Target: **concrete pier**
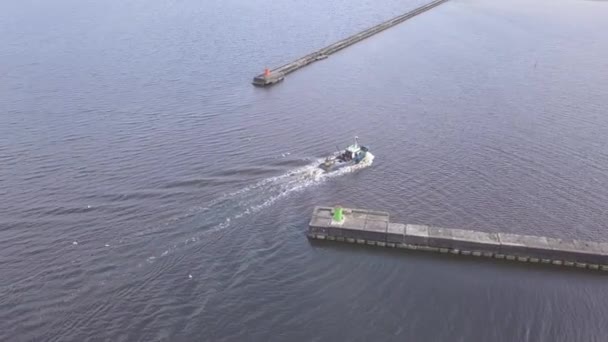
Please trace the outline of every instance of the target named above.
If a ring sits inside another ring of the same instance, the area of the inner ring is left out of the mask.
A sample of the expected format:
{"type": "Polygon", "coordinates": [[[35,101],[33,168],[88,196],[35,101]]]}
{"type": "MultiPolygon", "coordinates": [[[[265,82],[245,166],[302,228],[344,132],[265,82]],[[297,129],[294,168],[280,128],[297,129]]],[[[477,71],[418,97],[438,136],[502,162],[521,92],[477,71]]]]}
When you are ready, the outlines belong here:
{"type": "Polygon", "coordinates": [[[403,22],[413,17],[439,5],[448,0],[435,0],[427,4],[375,26],[358,33],[305,56],[298,59],[292,62],[276,68],[269,71],[269,73],[264,73],[254,77],[252,84],[261,87],[273,85],[283,80],[286,75],[314,62],[325,59],[332,54],[387,29],[403,22]]]}
{"type": "Polygon", "coordinates": [[[336,222],[333,218],[333,209],[329,207],[315,207],[309,226],[308,237],[314,239],[336,241],[403,249],[437,252],[447,254],[482,257],[495,259],[572,267],[608,271],[608,243],[574,240],[568,240],[536,236],[520,235],[505,233],[489,233],[477,231],[436,227],[423,225],[391,223],[387,212],[358,209],[343,209],[342,222],[336,222]]]}

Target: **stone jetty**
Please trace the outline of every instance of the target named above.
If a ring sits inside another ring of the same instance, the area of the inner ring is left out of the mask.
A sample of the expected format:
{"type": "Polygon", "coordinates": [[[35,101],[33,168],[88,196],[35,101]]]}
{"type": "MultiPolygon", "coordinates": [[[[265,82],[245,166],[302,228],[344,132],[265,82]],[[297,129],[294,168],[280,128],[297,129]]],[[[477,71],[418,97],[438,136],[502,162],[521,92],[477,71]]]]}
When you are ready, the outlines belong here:
{"type": "Polygon", "coordinates": [[[275,84],[283,80],[286,75],[314,62],[325,59],[332,54],[385,30],[401,23],[415,16],[431,9],[447,1],[448,0],[436,0],[394,18],[339,41],[319,50],[309,54],[294,61],[273,69],[265,69],[264,73],[258,75],[253,78],[252,85],[263,87],[275,84]]]}
{"type": "Polygon", "coordinates": [[[366,245],[430,252],[524,262],[555,265],[585,269],[608,271],[608,243],[551,238],[539,236],[519,235],[507,233],[490,233],[478,231],[446,228],[414,224],[391,223],[387,212],[359,209],[315,207],[309,226],[308,235],[310,239],[335,241],[366,245]]]}

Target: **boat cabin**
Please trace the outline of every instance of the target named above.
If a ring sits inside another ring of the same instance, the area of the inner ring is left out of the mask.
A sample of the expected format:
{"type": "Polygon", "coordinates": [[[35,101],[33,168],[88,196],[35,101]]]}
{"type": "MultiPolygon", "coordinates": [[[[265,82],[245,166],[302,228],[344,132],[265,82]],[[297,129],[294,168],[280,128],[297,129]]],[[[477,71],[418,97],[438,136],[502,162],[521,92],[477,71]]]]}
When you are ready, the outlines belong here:
{"type": "Polygon", "coordinates": [[[365,151],[357,144],[350,146],[346,148],[344,152],[341,156],[341,159],[345,161],[349,161],[354,160],[358,161],[362,159],[364,157],[364,153],[365,151]]]}

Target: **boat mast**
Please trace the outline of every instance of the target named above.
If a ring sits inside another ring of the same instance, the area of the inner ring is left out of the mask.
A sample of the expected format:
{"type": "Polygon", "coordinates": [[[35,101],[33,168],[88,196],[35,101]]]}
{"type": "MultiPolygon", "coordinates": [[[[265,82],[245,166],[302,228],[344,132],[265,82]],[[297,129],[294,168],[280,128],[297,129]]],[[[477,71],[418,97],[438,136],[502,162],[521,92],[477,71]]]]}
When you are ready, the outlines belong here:
{"type": "Polygon", "coordinates": [[[355,147],[358,147],[358,136],[355,136],[355,147]]]}

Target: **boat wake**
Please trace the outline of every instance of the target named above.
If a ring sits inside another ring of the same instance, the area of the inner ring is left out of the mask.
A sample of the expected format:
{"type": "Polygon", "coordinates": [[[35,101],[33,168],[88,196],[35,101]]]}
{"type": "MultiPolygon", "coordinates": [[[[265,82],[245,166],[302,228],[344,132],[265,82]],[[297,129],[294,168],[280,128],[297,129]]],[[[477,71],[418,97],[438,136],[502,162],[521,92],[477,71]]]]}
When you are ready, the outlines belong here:
{"type": "Polygon", "coordinates": [[[373,156],[370,152],[369,158],[356,165],[347,166],[334,171],[327,172],[317,167],[322,160],[321,158],[308,165],[294,169],[281,175],[264,179],[235,192],[225,194],[205,208],[205,211],[223,212],[230,211],[237,213],[231,217],[226,217],[224,222],[225,224],[218,224],[215,230],[225,228],[231,221],[257,212],[272,205],[277,201],[295,192],[303,190],[332,178],[338,177],[370,166],[373,162],[373,156]]]}
{"type": "MultiPolygon", "coordinates": [[[[327,172],[317,167],[324,159],[319,159],[305,166],[296,168],[280,175],[263,179],[240,190],[225,194],[214,200],[205,207],[196,207],[189,210],[187,215],[166,224],[174,227],[188,216],[192,219],[188,222],[194,222],[197,232],[192,232],[191,228],[186,232],[180,232],[190,235],[185,239],[181,239],[165,250],[158,257],[163,257],[181,246],[191,244],[203,239],[211,234],[224,230],[245,217],[256,213],[271,206],[278,201],[294,193],[322,183],[330,179],[354,172],[372,165],[374,156],[369,153],[369,157],[358,164],[346,166],[334,171],[327,172]]],[[[148,258],[148,262],[152,262],[158,258],[148,258]]]]}

